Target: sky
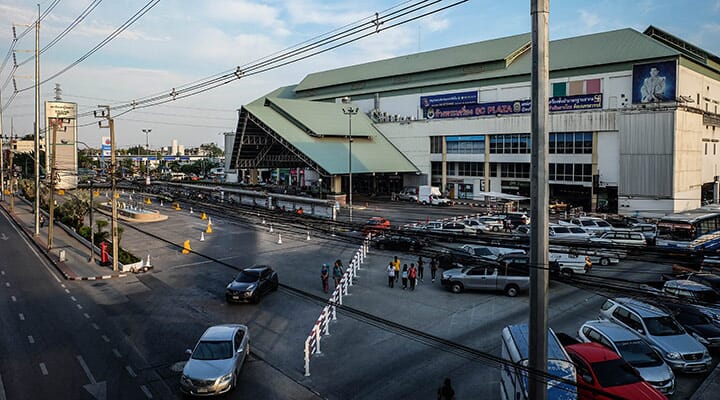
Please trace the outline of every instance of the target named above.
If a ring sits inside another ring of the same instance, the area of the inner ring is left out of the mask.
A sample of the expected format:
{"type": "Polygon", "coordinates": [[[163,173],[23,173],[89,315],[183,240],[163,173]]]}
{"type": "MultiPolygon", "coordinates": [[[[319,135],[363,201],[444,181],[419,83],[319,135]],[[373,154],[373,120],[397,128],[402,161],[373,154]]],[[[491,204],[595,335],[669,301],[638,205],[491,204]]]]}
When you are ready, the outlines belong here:
{"type": "MultiPolygon", "coordinates": [[[[347,2],[316,0],[281,0],[259,1],[233,0],[42,0],[39,12],[49,11],[40,24],[40,49],[57,42],[40,55],[40,81],[49,78],[81,59],[78,63],[40,87],[41,111],[45,101],[53,101],[56,83],[62,88],[62,101],[78,103],[79,122],[78,139],[97,149],[109,130],[98,128],[97,121],[90,113],[100,105],[117,106],[158,94],[167,95],[177,88],[250,65],[348,25],[418,1],[387,1],[371,0],[347,2]],[[112,40],[88,56],[89,52],[141,10],[147,11],[112,40]],[[84,18],[57,41],[60,34],[91,8],[84,18]]],[[[151,149],[170,146],[173,139],[187,148],[210,142],[224,148],[223,133],[235,131],[240,107],[280,87],[299,83],[307,74],[351,65],[529,32],[531,28],[530,0],[471,0],[396,27],[390,27],[348,44],[285,66],[246,76],[202,93],[151,107],[139,108],[115,117],[116,144],[120,148],[143,146],[148,141],[151,149]]],[[[626,28],[642,31],[653,25],[720,57],[720,0],[550,0],[550,40],[626,28]]],[[[13,48],[13,25],[20,36],[38,17],[38,1],[0,0],[0,63],[7,60],[0,72],[0,100],[3,135],[9,135],[11,127],[17,136],[34,133],[35,30],[17,40],[13,48]],[[14,69],[11,48],[15,51],[18,67],[14,69]],[[19,92],[14,92],[13,76],[19,92]]],[[[458,1],[443,0],[439,7],[452,5],[458,1]]]]}

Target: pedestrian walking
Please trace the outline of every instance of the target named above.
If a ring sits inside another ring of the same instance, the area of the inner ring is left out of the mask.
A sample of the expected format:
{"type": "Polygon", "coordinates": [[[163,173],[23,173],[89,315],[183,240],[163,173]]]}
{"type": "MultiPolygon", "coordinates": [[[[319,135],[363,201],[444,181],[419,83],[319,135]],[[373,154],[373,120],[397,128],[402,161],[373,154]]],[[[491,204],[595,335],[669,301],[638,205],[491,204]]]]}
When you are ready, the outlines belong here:
{"type": "Polygon", "coordinates": [[[41,228],[44,227],[46,221],[44,215],[41,214],[39,218],[39,223],[41,228]]]}
{"type": "Polygon", "coordinates": [[[455,396],[455,392],[452,387],[450,378],[445,378],[443,386],[439,387],[437,393],[437,400],[456,400],[455,396]]]}
{"type": "Polygon", "coordinates": [[[414,263],[411,263],[410,266],[408,273],[408,277],[410,285],[410,290],[413,291],[415,290],[417,280],[418,272],[416,267],[414,263]]]}
{"type": "Polygon", "coordinates": [[[422,257],[423,256],[419,256],[417,263],[417,267],[418,277],[419,283],[423,283],[424,273],[424,261],[422,257]]]}
{"type": "Polygon", "coordinates": [[[404,263],[403,268],[401,274],[401,275],[403,290],[407,289],[408,277],[408,265],[404,263]]]}
{"type": "Polygon", "coordinates": [[[392,260],[392,264],[395,270],[395,282],[397,282],[401,274],[400,267],[400,261],[397,256],[395,256],[393,262],[392,260]]]}
{"type": "Polygon", "coordinates": [[[343,274],[343,268],[341,260],[336,260],[336,261],[333,268],[333,277],[335,284],[335,288],[337,288],[340,284],[341,279],[343,274]]]}
{"type": "Polygon", "coordinates": [[[584,268],[586,273],[590,273],[592,268],[592,262],[589,256],[586,256],[585,259],[585,264],[584,268]]]}
{"type": "Polygon", "coordinates": [[[432,281],[434,284],[436,277],[436,275],[438,267],[438,261],[436,257],[432,257],[430,264],[431,276],[432,281]]]}
{"type": "Polygon", "coordinates": [[[321,277],[322,285],[324,293],[328,293],[329,289],[329,275],[328,264],[324,263],[322,266],[321,273],[321,277]]]}
{"type": "Polygon", "coordinates": [[[387,266],[387,270],[388,282],[390,288],[394,288],[395,276],[395,270],[393,265],[391,261],[387,266]]]}

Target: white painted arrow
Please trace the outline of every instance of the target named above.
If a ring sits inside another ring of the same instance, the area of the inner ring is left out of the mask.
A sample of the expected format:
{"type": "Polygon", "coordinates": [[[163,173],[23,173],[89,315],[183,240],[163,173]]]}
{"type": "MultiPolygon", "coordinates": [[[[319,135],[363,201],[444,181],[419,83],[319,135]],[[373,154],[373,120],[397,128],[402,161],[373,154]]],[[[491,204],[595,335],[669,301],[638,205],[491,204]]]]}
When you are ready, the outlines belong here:
{"type": "Polygon", "coordinates": [[[91,383],[83,386],[95,399],[101,400],[107,400],[107,386],[105,381],[97,382],[89,369],[87,365],[82,357],[78,355],[77,358],[86,375],[91,383]]]}
{"type": "Polygon", "coordinates": [[[0,239],[5,241],[9,239],[9,237],[4,234],[6,233],[2,233],[2,236],[1,234],[0,239]]]}

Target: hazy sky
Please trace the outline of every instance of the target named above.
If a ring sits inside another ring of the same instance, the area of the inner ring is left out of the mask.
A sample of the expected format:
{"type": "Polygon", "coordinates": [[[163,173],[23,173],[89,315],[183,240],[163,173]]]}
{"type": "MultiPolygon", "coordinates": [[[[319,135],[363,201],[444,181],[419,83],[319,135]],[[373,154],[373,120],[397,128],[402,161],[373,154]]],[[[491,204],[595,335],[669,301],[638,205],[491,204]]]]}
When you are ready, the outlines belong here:
{"type": "MultiPolygon", "coordinates": [[[[45,0],[40,3],[41,13],[56,4],[41,22],[40,49],[52,42],[88,8],[95,8],[62,39],[40,56],[40,80],[48,78],[77,61],[147,5],[157,3],[121,34],[83,61],[41,87],[41,102],[53,99],[55,83],[62,85],[63,100],[78,103],[80,114],[90,112],[99,104],[118,105],[157,94],[167,94],[173,89],[245,65],[400,4],[399,2],[371,0],[346,2],[315,0],[248,1],[242,0],[59,0],[45,0]]],[[[447,10],[385,31],[331,51],[278,69],[244,78],[201,94],[162,105],[136,110],[118,117],[115,122],[118,147],[145,145],[146,136],[141,129],[152,129],[149,138],[151,148],[169,146],[173,138],[188,147],[211,142],[224,146],[222,132],[234,131],[237,123],[237,108],[281,86],[297,83],[308,73],[413,53],[530,32],[530,0],[471,0],[447,10]]],[[[629,27],[641,31],[652,24],[716,55],[720,55],[720,0],[638,0],[550,0],[550,40],[629,27]]],[[[33,132],[34,108],[34,60],[30,59],[35,45],[33,30],[17,41],[15,48],[18,68],[13,70],[12,56],[0,72],[0,92],[3,108],[3,131],[7,135],[13,122],[15,133],[21,135],[33,132]],[[14,90],[11,74],[16,78],[18,93],[8,105],[14,90]]],[[[38,17],[37,1],[0,0],[0,62],[5,60],[12,43],[12,25],[20,34],[38,17]]],[[[108,129],[100,129],[91,115],[79,119],[79,140],[99,148],[100,137],[109,134],[108,129]]]]}

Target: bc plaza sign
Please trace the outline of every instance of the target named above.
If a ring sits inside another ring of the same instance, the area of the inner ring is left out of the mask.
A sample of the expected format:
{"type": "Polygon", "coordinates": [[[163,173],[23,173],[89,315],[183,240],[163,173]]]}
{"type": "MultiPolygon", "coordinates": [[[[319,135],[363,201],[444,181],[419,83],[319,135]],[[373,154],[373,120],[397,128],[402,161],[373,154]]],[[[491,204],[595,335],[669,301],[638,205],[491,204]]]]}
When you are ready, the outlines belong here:
{"type": "MultiPolygon", "coordinates": [[[[502,115],[528,113],[532,111],[532,105],[530,100],[517,100],[513,101],[508,101],[484,103],[478,103],[474,104],[467,102],[459,104],[432,106],[423,106],[423,116],[427,119],[460,118],[485,116],[492,115],[502,115]]],[[[582,95],[551,97],[548,102],[550,112],[595,109],[602,108],[602,94],[585,94],[582,95]]]]}

